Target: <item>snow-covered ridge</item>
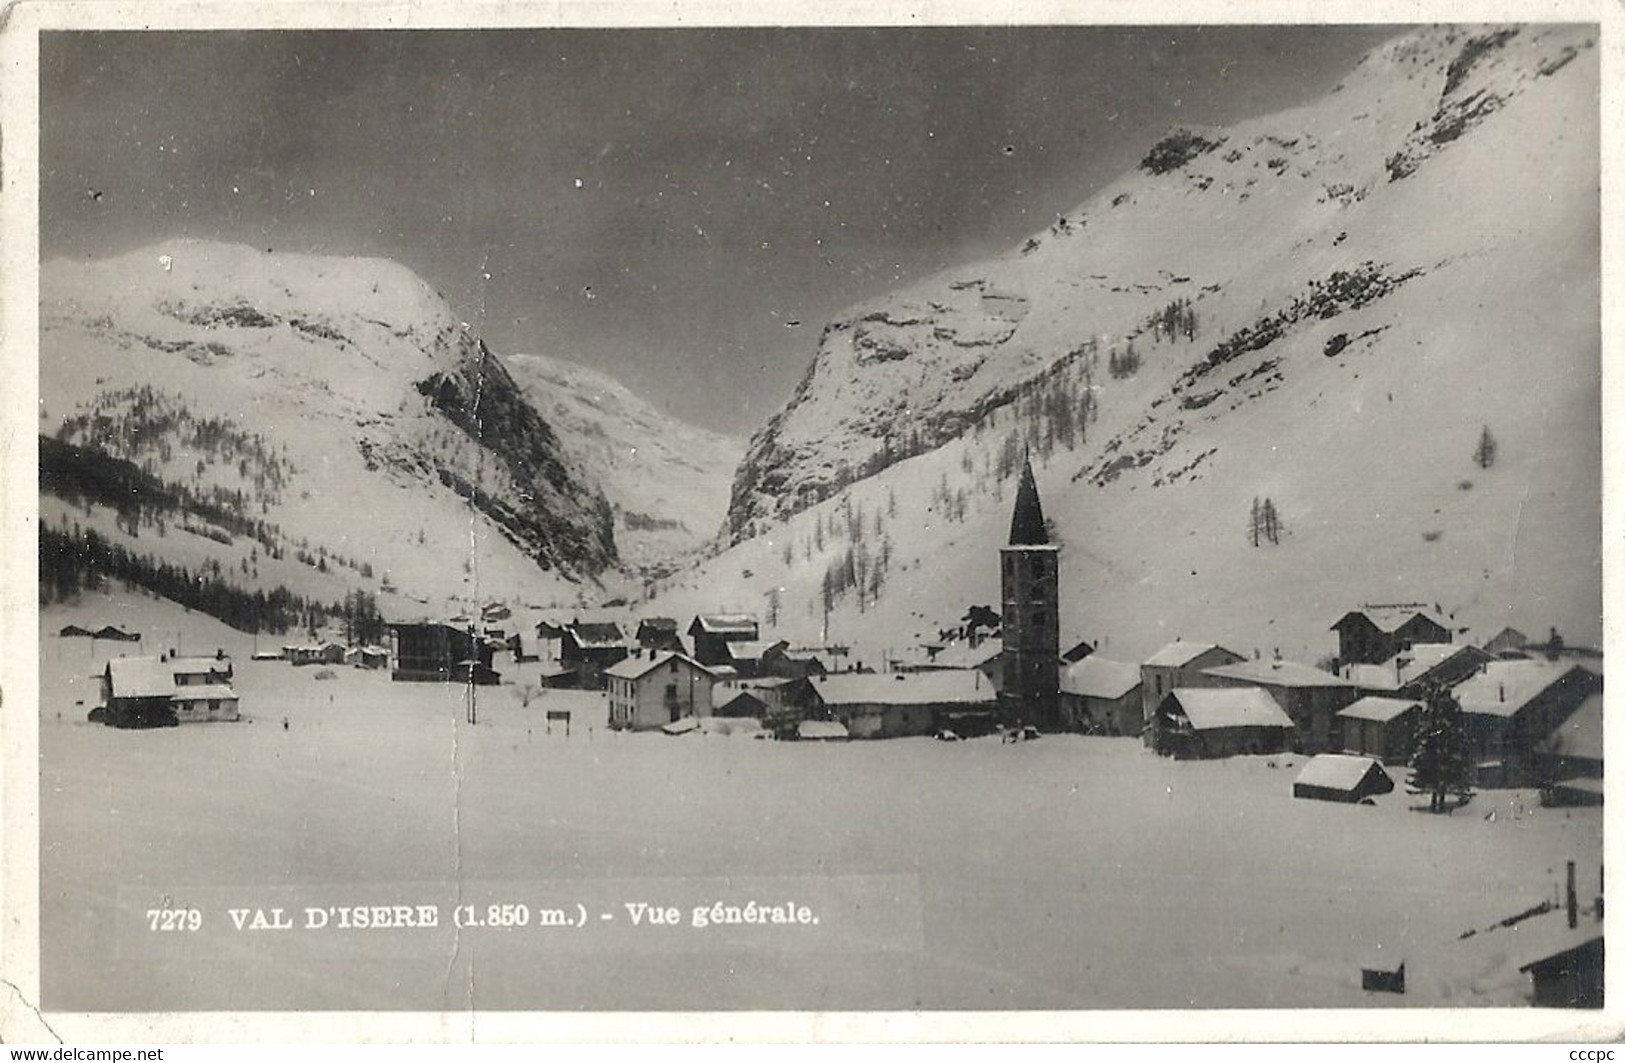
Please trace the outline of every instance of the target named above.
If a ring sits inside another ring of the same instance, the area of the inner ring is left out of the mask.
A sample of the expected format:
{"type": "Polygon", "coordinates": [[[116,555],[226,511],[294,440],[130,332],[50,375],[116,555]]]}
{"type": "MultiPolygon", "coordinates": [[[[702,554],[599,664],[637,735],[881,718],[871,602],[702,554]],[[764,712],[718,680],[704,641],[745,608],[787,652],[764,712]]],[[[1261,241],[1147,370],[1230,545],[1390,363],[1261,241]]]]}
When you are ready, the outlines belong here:
{"type": "MultiPolygon", "coordinates": [[[[46,261],[41,272],[41,431],[130,460],[164,481],[243,494],[299,551],[323,549],[361,562],[426,603],[474,595],[483,579],[560,595],[618,563],[610,506],[601,489],[523,394],[503,365],[422,279],[398,264],[379,260],[282,254],[239,245],[177,240],[98,262],[46,261]],[[273,496],[253,481],[267,466],[286,474],[273,496]],[[242,452],[247,440],[259,452],[250,463],[242,452]]],[[[179,548],[172,542],[141,544],[162,554],[179,548]]],[[[225,549],[226,564],[248,561],[225,549]]]]}
{"type": "MultiPolygon", "coordinates": [[[[1562,80],[1596,76],[1594,42],[1587,27],[1430,27],[1381,45],[1319,103],[1221,129],[1178,129],[1147,145],[1146,162],[999,259],[957,267],[850,312],[826,325],[806,375],[787,405],[755,434],[735,478],[728,531],[737,542],[888,464],[961,435],[993,408],[1011,402],[1023,384],[1093,341],[1103,352],[1142,330],[1146,320],[1172,301],[1189,300],[1203,324],[1193,346],[1205,353],[1229,333],[1253,325],[1258,306],[1284,303],[1311,281],[1376,260],[1398,275],[1465,250],[1470,231],[1438,231],[1420,243],[1395,227],[1395,217],[1413,218],[1426,234],[1427,214],[1411,212],[1418,194],[1401,185],[1476,137],[1521,96],[1567,93],[1562,80]]],[[[1474,191],[1425,184],[1438,196],[1472,198],[1474,191]]]]}

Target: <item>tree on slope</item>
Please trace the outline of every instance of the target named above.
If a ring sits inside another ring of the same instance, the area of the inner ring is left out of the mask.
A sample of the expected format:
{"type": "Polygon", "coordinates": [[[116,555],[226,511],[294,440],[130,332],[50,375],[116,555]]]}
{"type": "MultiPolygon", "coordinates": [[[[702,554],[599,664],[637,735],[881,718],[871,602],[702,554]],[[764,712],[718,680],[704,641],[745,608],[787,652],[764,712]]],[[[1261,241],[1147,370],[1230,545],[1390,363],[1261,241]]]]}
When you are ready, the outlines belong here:
{"type": "Polygon", "coordinates": [[[1429,811],[1435,813],[1446,811],[1447,796],[1454,794],[1464,803],[1471,794],[1472,758],[1460,704],[1447,687],[1435,685],[1427,694],[1412,753],[1409,789],[1412,794],[1430,796],[1429,811]]]}
{"type": "Polygon", "coordinates": [[[1491,467],[1496,459],[1497,443],[1487,426],[1483,427],[1481,436],[1473,455],[1474,462],[1484,469],[1491,467]]]}

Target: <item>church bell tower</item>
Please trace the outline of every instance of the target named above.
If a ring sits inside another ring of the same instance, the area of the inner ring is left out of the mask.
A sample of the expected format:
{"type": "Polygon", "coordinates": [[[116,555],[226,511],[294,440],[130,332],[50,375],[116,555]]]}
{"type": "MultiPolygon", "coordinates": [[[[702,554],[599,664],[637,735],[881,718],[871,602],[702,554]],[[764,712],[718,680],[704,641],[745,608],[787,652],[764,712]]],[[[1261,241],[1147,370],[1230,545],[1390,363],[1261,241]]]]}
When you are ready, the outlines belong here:
{"type": "Polygon", "coordinates": [[[1050,543],[1030,461],[1024,461],[1012,518],[1009,545],[1001,549],[1003,684],[1000,697],[1001,714],[1007,723],[1021,722],[1049,730],[1059,726],[1059,702],[1058,546],[1050,543]]]}

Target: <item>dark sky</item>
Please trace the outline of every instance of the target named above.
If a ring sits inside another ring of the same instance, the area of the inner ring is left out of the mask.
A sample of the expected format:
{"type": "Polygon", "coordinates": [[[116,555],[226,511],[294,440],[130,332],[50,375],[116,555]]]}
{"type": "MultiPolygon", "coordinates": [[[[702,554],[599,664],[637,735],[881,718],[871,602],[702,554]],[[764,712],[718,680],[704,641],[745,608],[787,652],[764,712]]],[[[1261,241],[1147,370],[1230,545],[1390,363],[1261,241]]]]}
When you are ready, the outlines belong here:
{"type": "Polygon", "coordinates": [[[1303,102],[1329,89],[1370,46],[1398,30],[1372,27],[1007,28],[50,33],[42,38],[41,239],[45,256],[102,257],[175,236],[237,241],[289,251],[390,256],[425,276],[498,352],[549,353],[603,368],[676,416],[744,436],[784,402],[811,356],[823,321],[850,304],[951,264],[1007,249],[1132,165],[1169,125],[1228,122],[1303,102]]]}

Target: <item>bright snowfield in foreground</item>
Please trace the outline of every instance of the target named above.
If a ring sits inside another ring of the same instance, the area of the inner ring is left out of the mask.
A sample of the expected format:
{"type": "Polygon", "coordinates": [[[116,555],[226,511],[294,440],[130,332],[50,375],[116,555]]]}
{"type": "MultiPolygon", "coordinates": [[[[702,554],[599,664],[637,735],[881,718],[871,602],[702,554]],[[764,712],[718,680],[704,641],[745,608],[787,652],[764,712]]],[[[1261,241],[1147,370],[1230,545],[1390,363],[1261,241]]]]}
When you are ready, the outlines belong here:
{"type": "Polygon", "coordinates": [[[53,1009],[989,1009],[1323,1007],[1519,1004],[1528,992],[1514,930],[1454,939],[1558,895],[1565,859],[1579,861],[1582,899],[1590,898],[1600,856],[1601,810],[1538,810],[1530,792],[1486,792],[1449,818],[1412,812],[1404,787],[1364,808],[1292,799],[1301,756],[1174,764],[1127,740],[1050,736],[1036,742],[898,740],[824,745],[716,737],[609,734],[596,696],[554,692],[522,709],[514,686],[481,689],[479,724],[467,725],[462,687],[392,683],[386,675],[337,666],[330,682],[281,662],[251,662],[252,639],[152,598],[86,595],[79,605],[45,611],[41,649],[42,950],[45,1005],[53,1009]],[[178,634],[185,654],[224,648],[235,657],[244,721],[130,733],[84,722],[105,644],[54,636],[63,624],[116,623],[148,635],[147,653],[178,634]],[[231,932],[225,906],[481,902],[493,900],[573,908],[577,897],[620,915],[613,925],[567,928],[231,932]],[[731,928],[732,939],[688,927],[691,900],[823,900],[816,928],[731,928]],[[1398,954],[1408,960],[1408,995],[1367,994],[1359,988],[1362,960],[1398,954]],[[146,911],[165,901],[202,907],[207,925],[196,934],[149,932],[146,911]],[[681,903],[684,928],[633,932],[621,903],[681,903]],[[573,709],[572,737],[545,734],[545,709],[573,709]]]}

